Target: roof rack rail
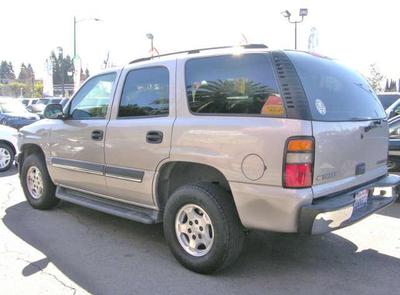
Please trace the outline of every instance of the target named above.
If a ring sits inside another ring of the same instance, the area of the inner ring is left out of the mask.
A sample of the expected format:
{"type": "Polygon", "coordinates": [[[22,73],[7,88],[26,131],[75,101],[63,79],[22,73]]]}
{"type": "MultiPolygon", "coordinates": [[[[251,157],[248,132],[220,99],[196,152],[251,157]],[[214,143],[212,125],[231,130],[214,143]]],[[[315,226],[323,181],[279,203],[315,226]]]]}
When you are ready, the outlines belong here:
{"type": "Polygon", "coordinates": [[[263,44],[246,44],[248,45],[232,46],[227,46],[213,47],[197,49],[187,50],[168,53],[154,56],[141,58],[132,61],[128,63],[131,64],[139,62],[151,60],[155,58],[168,56],[172,55],[181,54],[185,53],[190,54],[200,53],[202,51],[233,48],[240,47],[247,49],[265,49],[269,47],[263,44]]]}

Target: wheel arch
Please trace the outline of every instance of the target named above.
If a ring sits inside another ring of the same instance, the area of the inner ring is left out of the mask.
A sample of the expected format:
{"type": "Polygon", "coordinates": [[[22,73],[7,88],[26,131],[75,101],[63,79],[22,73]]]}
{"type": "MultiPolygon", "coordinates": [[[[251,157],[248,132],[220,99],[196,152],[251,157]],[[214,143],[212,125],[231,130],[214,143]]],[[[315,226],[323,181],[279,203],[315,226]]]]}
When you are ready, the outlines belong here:
{"type": "Polygon", "coordinates": [[[158,170],[155,181],[155,201],[161,211],[163,210],[168,199],[173,192],[179,187],[186,184],[202,182],[206,182],[213,183],[218,185],[231,194],[231,189],[228,181],[224,174],[218,169],[210,165],[201,163],[184,161],[171,161],[162,164],[162,165],[158,170]]]}
{"type": "Polygon", "coordinates": [[[40,155],[45,159],[45,154],[43,150],[38,144],[30,143],[25,143],[27,144],[23,144],[20,148],[20,153],[18,158],[18,162],[19,170],[21,169],[24,159],[30,155],[36,153],[40,155]]]}
{"type": "Polygon", "coordinates": [[[8,145],[10,147],[14,153],[15,155],[16,153],[16,149],[14,145],[9,141],[2,139],[0,139],[0,143],[8,145]]]}

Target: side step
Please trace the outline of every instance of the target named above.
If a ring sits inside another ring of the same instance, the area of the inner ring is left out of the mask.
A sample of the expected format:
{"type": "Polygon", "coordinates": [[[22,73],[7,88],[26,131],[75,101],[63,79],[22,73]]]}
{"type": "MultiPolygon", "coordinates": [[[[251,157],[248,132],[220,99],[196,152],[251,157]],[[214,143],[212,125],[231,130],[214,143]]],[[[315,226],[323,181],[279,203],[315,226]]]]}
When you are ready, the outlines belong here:
{"type": "Polygon", "coordinates": [[[162,215],[160,211],[141,207],[133,205],[107,199],[99,197],[93,195],[62,187],[57,187],[56,192],[56,197],[63,200],[85,207],[106,213],[127,219],[147,224],[151,224],[160,223],[162,220],[162,215]]]}

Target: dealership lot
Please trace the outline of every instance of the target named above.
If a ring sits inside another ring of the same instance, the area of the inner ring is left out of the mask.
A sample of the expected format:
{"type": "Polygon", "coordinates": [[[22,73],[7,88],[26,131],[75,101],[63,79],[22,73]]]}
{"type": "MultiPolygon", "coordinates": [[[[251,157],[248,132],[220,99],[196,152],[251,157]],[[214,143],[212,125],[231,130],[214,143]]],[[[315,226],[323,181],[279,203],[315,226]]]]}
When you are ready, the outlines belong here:
{"type": "Polygon", "coordinates": [[[190,272],[179,265],[170,253],[162,235],[162,227],[158,225],[149,226],[121,219],[66,203],[53,211],[40,211],[31,209],[25,200],[20,186],[16,168],[0,176],[0,281],[2,294],[196,294],[319,294],[393,294],[400,294],[400,202],[353,226],[322,236],[304,237],[295,235],[257,232],[250,232],[245,248],[239,260],[232,268],[213,276],[204,276],[190,272]]]}

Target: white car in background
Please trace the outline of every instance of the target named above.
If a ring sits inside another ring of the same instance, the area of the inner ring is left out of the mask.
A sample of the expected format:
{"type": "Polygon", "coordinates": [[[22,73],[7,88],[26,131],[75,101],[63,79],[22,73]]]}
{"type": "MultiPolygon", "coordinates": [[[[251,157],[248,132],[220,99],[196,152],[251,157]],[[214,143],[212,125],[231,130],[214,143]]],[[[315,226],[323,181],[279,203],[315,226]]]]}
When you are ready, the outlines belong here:
{"type": "Polygon", "coordinates": [[[18,151],[17,144],[17,140],[18,132],[16,129],[6,126],[0,125],[0,173],[9,170],[12,166],[14,162],[15,156],[18,151]]]}

